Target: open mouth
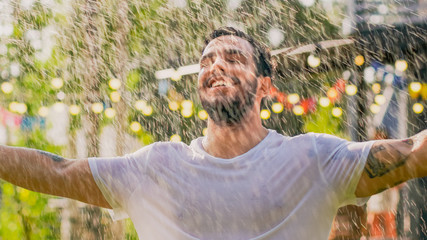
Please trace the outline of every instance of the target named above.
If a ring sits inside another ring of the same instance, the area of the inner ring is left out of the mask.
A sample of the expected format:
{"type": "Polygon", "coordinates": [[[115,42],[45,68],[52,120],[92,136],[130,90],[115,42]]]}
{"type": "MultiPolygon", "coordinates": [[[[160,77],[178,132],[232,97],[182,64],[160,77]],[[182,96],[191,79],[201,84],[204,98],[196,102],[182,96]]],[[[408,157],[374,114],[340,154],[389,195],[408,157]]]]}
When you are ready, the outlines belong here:
{"type": "Polygon", "coordinates": [[[209,79],[207,86],[210,88],[226,87],[230,87],[233,86],[233,83],[229,81],[224,80],[221,78],[215,78],[210,80],[209,79]]]}

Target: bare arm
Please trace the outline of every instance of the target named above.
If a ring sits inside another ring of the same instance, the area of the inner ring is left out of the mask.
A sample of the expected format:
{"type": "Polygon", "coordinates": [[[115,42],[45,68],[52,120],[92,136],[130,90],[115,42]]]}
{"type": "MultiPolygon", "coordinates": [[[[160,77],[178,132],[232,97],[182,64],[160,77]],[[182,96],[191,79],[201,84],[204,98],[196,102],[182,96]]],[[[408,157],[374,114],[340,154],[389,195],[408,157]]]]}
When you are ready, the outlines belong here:
{"type": "Polygon", "coordinates": [[[99,189],[94,180],[87,159],[83,160],[69,160],[54,154],[39,150],[25,148],[9,147],[0,145],[0,178],[18,186],[34,191],[59,196],[70,198],[94,205],[107,208],[111,208],[99,189]]]}
{"type": "Polygon", "coordinates": [[[375,142],[371,149],[363,172],[355,193],[357,197],[366,197],[383,191],[389,188],[411,179],[427,176],[427,130],[424,131],[410,138],[401,140],[380,140],[375,142]]]}

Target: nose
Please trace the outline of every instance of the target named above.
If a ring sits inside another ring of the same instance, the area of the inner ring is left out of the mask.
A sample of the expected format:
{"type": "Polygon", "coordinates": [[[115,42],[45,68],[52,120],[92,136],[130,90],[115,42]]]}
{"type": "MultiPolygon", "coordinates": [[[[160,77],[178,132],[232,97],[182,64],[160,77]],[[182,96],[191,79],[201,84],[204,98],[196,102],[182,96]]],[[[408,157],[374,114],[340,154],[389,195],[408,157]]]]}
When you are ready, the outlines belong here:
{"type": "Polygon", "coordinates": [[[223,58],[219,56],[217,56],[214,61],[212,65],[211,66],[211,71],[213,72],[217,71],[221,73],[224,72],[225,68],[225,64],[226,64],[223,58]]]}

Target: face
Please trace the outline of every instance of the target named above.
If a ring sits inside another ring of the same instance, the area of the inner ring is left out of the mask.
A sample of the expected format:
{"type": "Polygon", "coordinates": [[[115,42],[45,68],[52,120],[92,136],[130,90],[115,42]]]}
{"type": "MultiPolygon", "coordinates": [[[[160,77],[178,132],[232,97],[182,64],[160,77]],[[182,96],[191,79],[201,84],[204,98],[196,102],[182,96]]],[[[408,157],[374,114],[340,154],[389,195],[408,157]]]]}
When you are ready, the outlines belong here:
{"type": "Polygon", "coordinates": [[[219,125],[233,125],[240,122],[248,112],[252,110],[256,97],[258,85],[258,78],[256,72],[256,68],[253,56],[253,48],[249,42],[241,38],[234,36],[221,36],[211,41],[207,46],[204,51],[200,61],[200,70],[198,80],[198,92],[202,105],[214,122],[219,125]]]}

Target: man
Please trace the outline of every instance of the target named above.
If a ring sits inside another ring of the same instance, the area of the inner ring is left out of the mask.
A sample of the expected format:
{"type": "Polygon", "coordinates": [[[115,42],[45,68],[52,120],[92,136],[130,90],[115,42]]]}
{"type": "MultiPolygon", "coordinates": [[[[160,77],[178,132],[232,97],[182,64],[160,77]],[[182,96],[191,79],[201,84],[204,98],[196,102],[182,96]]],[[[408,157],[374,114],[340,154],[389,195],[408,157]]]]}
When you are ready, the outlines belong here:
{"type": "Polygon", "coordinates": [[[14,184],[36,191],[75,199],[98,206],[113,209],[115,218],[131,217],[140,239],[327,239],[332,220],[339,206],[347,204],[364,202],[363,198],[410,179],[427,175],[427,163],[426,131],[405,140],[388,140],[360,143],[354,143],[324,134],[307,134],[294,137],[284,136],[263,127],[259,116],[261,99],[269,94],[273,69],[268,52],[249,36],[232,28],[223,28],[213,32],[207,40],[200,61],[201,68],[198,79],[198,90],[202,104],[209,114],[207,136],[193,140],[190,146],[180,143],[155,143],[123,157],[109,158],[94,158],[72,161],[45,152],[29,149],[5,147],[0,147],[0,177],[14,184]]]}

